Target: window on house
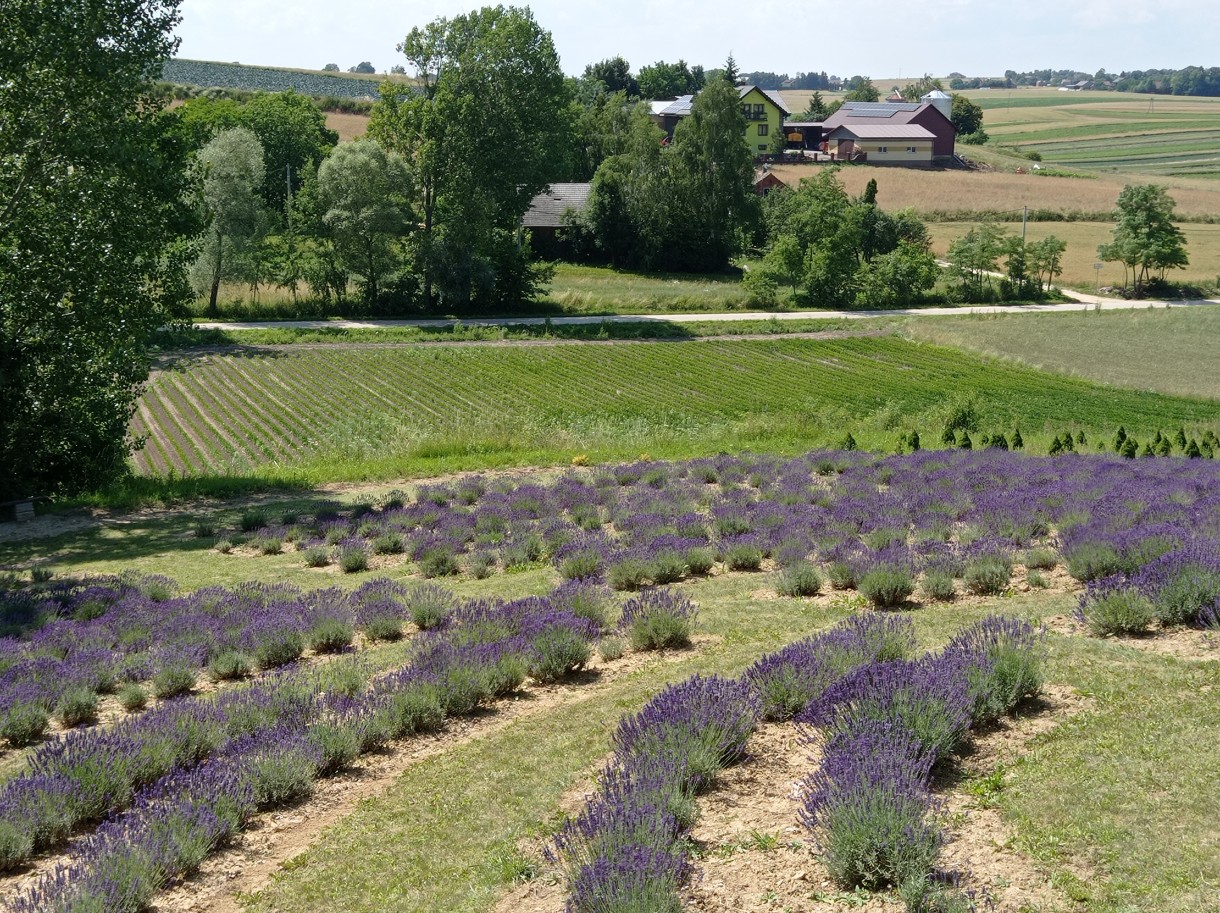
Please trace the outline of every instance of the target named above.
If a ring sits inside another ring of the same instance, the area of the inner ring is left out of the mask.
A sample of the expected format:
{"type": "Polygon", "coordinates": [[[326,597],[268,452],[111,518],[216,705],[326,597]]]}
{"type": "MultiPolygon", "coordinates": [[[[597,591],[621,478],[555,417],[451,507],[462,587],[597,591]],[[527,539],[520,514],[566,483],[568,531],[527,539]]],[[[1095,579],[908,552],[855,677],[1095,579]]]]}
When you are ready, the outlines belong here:
{"type": "Polygon", "coordinates": [[[877,150],[878,153],[888,153],[888,146],[879,146],[877,150]]]}
{"type": "Polygon", "coordinates": [[[769,125],[767,124],[758,124],[757,130],[758,136],[768,136],[769,125]]]}
{"type": "Polygon", "coordinates": [[[767,144],[758,144],[757,149],[764,152],[768,150],[767,144]]]}
{"type": "Polygon", "coordinates": [[[741,110],[744,117],[749,120],[751,116],[751,104],[741,104],[741,110]]]}
{"type": "Polygon", "coordinates": [[[764,106],[763,104],[753,104],[753,116],[755,120],[761,120],[765,119],[764,106]]]}
{"type": "Polygon", "coordinates": [[[907,146],[906,149],[907,153],[913,154],[917,153],[917,148],[914,146],[907,146]]]}

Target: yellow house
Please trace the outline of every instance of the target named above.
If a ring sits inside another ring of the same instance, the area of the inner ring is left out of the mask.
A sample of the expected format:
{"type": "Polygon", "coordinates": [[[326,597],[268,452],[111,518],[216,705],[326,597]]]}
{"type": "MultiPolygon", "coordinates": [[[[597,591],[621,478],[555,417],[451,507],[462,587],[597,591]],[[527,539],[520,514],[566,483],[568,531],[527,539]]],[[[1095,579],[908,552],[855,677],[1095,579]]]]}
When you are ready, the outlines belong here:
{"type": "Polygon", "coordinates": [[[932,167],[934,135],[924,127],[912,124],[894,125],[862,125],[853,123],[835,127],[826,137],[826,149],[837,161],[864,162],[874,165],[901,165],[909,167],[932,167]]]}
{"type": "MultiPolygon", "coordinates": [[[[782,134],[785,118],[790,112],[777,92],[761,89],[755,86],[739,86],[738,90],[742,111],[747,123],[744,134],[746,143],[754,154],[770,151],[776,134],[782,134]]],[[[685,95],[673,100],[652,102],[652,114],[656,122],[672,138],[675,126],[681,118],[689,115],[694,95],[685,95]]]]}
{"type": "Polygon", "coordinates": [[[754,152],[766,152],[770,150],[777,134],[782,134],[784,121],[790,112],[777,92],[760,89],[756,86],[738,86],[742,112],[747,122],[745,137],[747,143],[754,152]]]}

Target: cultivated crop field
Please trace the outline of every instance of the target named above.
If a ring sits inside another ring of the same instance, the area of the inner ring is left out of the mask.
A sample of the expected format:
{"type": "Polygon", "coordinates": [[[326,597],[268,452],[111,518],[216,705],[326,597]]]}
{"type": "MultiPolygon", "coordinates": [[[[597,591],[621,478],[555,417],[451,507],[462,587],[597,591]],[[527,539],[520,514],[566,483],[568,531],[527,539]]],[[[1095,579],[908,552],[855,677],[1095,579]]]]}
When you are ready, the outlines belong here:
{"type": "MultiPolygon", "coordinates": [[[[1094,214],[1094,218],[1112,213],[1121,188],[1135,179],[1130,176],[1102,175],[1095,177],[1071,177],[1018,174],[1008,171],[923,170],[859,166],[840,168],[840,177],[849,193],[860,196],[871,178],[878,182],[878,205],[888,210],[911,208],[926,216],[937,217],[955,212],[1002,213],[1019,218],[1022,207],[1028,206],[1031,211],[1063,215],[1094,214]]],[[[1149,179],[1166,185],[1176,204],[1177,215],[1192,220],[1213,219],[1220,210],[1220,185],[1203,179],[1153,177],[1149,179]]],[[[821,165],[776,165],[773,171],[794,186],[802,179],[816,174],[821,165]]]]}
{"type": "Polygon", "coordinates": [[[913,429],[936,441],[952,403],[970,392],[977,400],[989,433],[1010,433],[1017,424],[1039,450],[1064,429],[1109,435],[1121,424],[1143,439],[1157,431],[1189,424],[1197,436],[1217,423],[1215,402],[1107,389],[1087,382],[893,338],[862,337],[824,340],[723,340],[444,346],[310,346],[250,347],[169,357],[151,380],[132,429],[148,441],[136,457],[138,469],[148,474],[275,474],[295,467],[322,479],[381,477],[482,465],[567,462],[580,454],[623,459],[642,453],[691,455],[744,446],[759,449],[839,441],[850,430],[888,451],[898,435],[913,429]]]}
{"type": "Polygon", "coordinates": [[[122,524],[0,546],[5,567],[54,569],[40,585],[5,581],[0,662],[0,902],[17,911],[173,909],[601,911],[606,897],[647,897],[643,910],[746,909],[758,902],[828,913],[849,901],[889,911],[968,899],[996,910],[1207,910],[1217,902],[1214,765],[1206,750],[1219,736],[1215,629],[1220,623],[1220,467],[1211,461],[1025,456],[995,451],[878,456],[836,451],[590,467],[555,476],[468,475],[356,500],[306,499],[134,517],[122,524]],[[306,568],[294,547],[259,555],[215,541],[241,529],[264,539],[284,524],[346,526],[336,545],[364,537],[359,524],[396,518],[458,548],[455,571],[425,582],[415,561],[376,568],[306,568]],[[481,550],[496,556],[487,575],[473,558],[481,550]],[[126,575],[73,582],[82,573],[126,575]]]}
{"type": "Polygon", "coordinates": [[[405,77],[396,77],[377,74],[368,75],[241,65],[241,64],[172,59],[165,63],[162,72],[162,80],[171,83],[204,88],[215,87],[247,91],[278,92],[292,90],[308,96],[377,99],[380,82],[388,78],[405,81],[405,77]]]}

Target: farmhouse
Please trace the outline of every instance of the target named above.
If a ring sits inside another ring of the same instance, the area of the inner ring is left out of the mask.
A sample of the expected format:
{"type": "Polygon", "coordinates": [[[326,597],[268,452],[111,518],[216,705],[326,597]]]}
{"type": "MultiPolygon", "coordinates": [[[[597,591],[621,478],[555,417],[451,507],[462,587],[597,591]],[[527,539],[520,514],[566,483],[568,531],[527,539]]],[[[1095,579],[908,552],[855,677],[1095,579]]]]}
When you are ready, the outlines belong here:
{"type": "Polygon", "coordinates": [[[910,167],[932,167],[934,135],[923,127],[912,124],[885,125],[863,124],[851,124],[837,127],[828,134],[825,141],[828,150],[836,161],[861,162],[877,165],[898,165],[910,167]]]}
{"type": "Polygon", "coordinates": [[[558,255],[561,245],[559,233],[569,222],[572,216],[581,214],[587,206],[592,183],[555,183],[550,185],[541,193],[535,196],[522,219],[521,228],[529,230],[531,234],[531,245],[536,252],[544,256],[553,257],[558,255]]]}
{"type": "MultiPolygon", "coordinates": [[[[770,151],[775,135],[784,133],[784,119],[791,113],[779,93],[752,86],[738,86],[741,108],[747,124],[744,138],[753,152],[760,153],[770,151]]],[[[677,123],[690,112],[693,95],[683,95],[671,101],[652,101],[652,116],[671,139],[677,123]]]]}
{"type": "MultiPolygon", "coordinates": [[[[863,102],[848,102],[824,121],[822,127],[828,151],[832,151],[831,137],[839,127],[849,127],[857,139],[867,139],[872,145],[899,146],[905,148],[914,137],[907,131],[895,129],[899,127],[918,126],[931,135],[931,156],[928,162],[922,161],[922,152],[909,153],[914,158],[901,164],[925,165],[950,161],[954,155],[956,131],[951,120],[951,98],[946,93],[935,91],[922,97],[919,103],[863,102]],[[862,135],[856,128],[869,128],[862,135]]],[[[876,158],[870,157],[869,162],[875,162],[876,158]]]]}

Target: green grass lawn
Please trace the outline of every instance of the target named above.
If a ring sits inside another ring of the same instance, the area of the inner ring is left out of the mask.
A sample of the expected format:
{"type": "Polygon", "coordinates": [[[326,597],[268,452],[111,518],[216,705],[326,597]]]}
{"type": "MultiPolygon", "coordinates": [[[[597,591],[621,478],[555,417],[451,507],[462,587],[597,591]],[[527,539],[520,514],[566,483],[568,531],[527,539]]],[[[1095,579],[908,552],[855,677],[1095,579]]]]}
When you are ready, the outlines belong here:
{"type": "Polygon", "coordinates": [[[1199,308],[1121,312],[1090,312],[1067,314],[1014,315],[913,319],[907,323],[907,331],[913,338],[1020,361],[1031,366],[1129,389],[1220,399],[1220,374],[1208,367],[1216,361],[1215,343],[1220,337],[1220,306],[1199,308]]]}

